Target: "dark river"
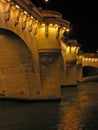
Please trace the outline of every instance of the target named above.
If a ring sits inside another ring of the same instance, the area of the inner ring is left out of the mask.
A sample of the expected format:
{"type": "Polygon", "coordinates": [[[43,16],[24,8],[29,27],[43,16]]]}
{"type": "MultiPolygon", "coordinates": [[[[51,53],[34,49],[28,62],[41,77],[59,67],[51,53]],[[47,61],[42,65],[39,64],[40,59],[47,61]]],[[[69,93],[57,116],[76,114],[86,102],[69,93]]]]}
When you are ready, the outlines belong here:
{"type": "Polygon", "coordinates": [[[53,101],[35,102],[30,103],[24,102],[8,101],[4,100],[0,100],[0,130],[98,130],[98,82],[87,82],[85,83],[78,83],[80,84],[76,87],[64,87],[60,90],[62,90],[62,97],[61,101],[53,101]]]}

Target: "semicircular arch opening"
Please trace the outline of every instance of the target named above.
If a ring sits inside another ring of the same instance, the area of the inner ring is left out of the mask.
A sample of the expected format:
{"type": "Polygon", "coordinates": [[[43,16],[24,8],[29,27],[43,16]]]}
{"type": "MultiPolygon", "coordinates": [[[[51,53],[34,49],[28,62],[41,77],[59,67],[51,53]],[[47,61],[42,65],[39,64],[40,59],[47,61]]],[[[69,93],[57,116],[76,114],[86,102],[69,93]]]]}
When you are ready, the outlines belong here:
{"type": "Polygon", "coordinates": [[[4,93],[3,92],[9,95],[19,95],[21,96],[28,92],[29,88],[32,87],[34,76],[34,63],[32,55],[28,47],[24,41],[18,36],[14,33],[10,31],[4,29],[0,29],[0,93],[4,93]]]}

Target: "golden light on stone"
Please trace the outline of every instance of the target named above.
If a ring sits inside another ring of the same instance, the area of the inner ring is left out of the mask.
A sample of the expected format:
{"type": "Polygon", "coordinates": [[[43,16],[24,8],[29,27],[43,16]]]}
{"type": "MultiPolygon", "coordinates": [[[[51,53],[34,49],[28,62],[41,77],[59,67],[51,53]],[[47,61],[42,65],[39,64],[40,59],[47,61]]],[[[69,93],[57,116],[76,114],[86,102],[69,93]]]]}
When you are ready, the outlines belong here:
{"type": "Polygon", "coordinates": [[[94,62],[95,60],[93,57],[91,61],[94,62]]]}
{"type": "Polygon", "coordinates": [[[75,53],[76,47],[74,46],[71,47],[71,52],[74,53],[75,53]]]}
{"type": "Polygon", "coordinates": [[[66,27],[63,27],[63,30],[66,30],[66,27]]]}
{"type": "MultiPolygon", "coordinates": [[[[3,77],[4,85],[2,84],[0,92],[2,91],[5,97],[4,98],[8,96],[14,98],[24,98],[41,100],[44,99],[56,99],[56,100],[61,98],[61,94],[60,87],[62,85],[72,86],[77,85],[77,81],[81,80],[82,76],[82,67],[88,65],[95,66],[93,65],[98,65],[98,55],[88,55],[81,53],[77,53],[80,47],[76,40],[72,39],[69,39],[70,35],[69,34],[72,30],[70,26],[70,23],[62,19],[61,15],[57,12],[53,11],[48,11],[42,10],[37,8],[27,0],[25,0],[22,4],[22,0],[0,0],[1,15],[0,18],[0,27],[5,29],[4,34],[7,29],[7,37],[1,37],[4,41],[5,45],[1,45],[1,49],[3,53],[1,54],[1,58],[0,62],[2,63],[0,67],[1,67],[4,76],[3,77]],[[2,50],[6,45],[8,48],[7,55],[6,57],[5,50],[6,49],[2,50]],[[21,86],[18,91],[16,91],[16,86],[21,86]],[[12,80],[16,80],[14,81],[10,80],[15,75],[16,77],[12,80]],[[23,44],[16,45],[18,42],[23,44]],[[23,55],[22,59],[21,59],[20,55],[23,55]],[[15,34],[15,37],[11,37],[15,34]],[[8,33],[9,28],[10,33],[8,33]],[[32,59],[34,55],[34,60],[32,59]],[[53,77],[55,73],[55,78],[53,77]],[[27,87],[29,83],[29,88],[27,87]],[[42,13],[45,12],[45,15],[42,13]],[[15,42],[15,45],[12,43],[15,42]],[[9,35],[13,33],[13,35],[9,35]],[[2,67],[4,64],[4,68],[2,67]],[[20,53],[17,52],[24,52],[20,53]],[[14,87],[12,86],[17,85],[14,87]],[[8,44],[5,43],[8,42],[8,44]],[[61,80],[62,77],[62,82],[61,80]]],[[[43,0],[44,2],[48,2],[48,0],[43,0]]]]}
{"type": "Polygon", "coordinates": [[[97,58],[95,58],[95,62],[97,62],[97,58]]]}
{"type": "Polygon", "coordinates": [[[88,62],[88,58],[84,58],[84,61],[88,62]]]}
{"type": "Polygon", "coordinates": [[[56,25],[55,23],[55,27],[58,27],[57,23],[56,25]]]}
{"type": "Polygon", "coordinates": [[[42,23],[42,27],[46,26],[44,25],[46,24],[42,23]]]}
{"type": "Polygon", "coordinates": [[[54,25],[52,23],[48,25],[50,26],[50,27],[54,25]]]}
{"type": "Polygon", "coordinates": [[[1,2],[6,3],[5,0],[1,0],[1,2]]]}
{"type": "Polygon", "coordinates": [[[77,55],[79,48],[80,50],[80,47],[76,47],[76,53],[77,55]]]}
{"type": "Polygon", "coordinates": [[[37,23],[38,23],[38,20],[34,21],[37,23]]]}
{"type": "Polygon", "coordinates": [[[70,46],[68,46],[66,50],[67,53],[71,52],[70,51],[70,46]]]}
{"type": "Polygon", "coordinates": [[[88,58],[88,61],[91,62],[91,58],[88,58]]]}

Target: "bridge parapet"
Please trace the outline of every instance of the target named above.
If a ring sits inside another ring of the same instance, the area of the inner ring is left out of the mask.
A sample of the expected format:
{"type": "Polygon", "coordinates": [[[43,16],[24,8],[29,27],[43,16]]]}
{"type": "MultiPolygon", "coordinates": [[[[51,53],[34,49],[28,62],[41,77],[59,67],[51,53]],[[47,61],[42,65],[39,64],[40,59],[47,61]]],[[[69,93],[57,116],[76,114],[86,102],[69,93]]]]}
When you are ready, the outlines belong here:
{"type": "Polygon", "coordinates": [[[85,53],[83,58],[83,62],[82,60],[83,63],[82,63],[84,67],[85,66],[92,66],[98,68],[98,53],[85,53]]]}
{"type": "MultiPolygon", "coordinates": [[[[41,49],[46,47],[47,48],[51,48],[49,47],[56,48],[54,47],[60,48],[61,46],[61,38],[64,32],[69,32],[70,30],[70,22],[66,21],[68,20],[63,20],[61,15],[60,13],[55,11],[51,11],[43,10],[43,11],[39,9],[29,0],[24,0],[24,2],[23,2],[19,0],[0,0],[4,5],[4,12],[5,10],[4,16],[4,20],[6,20],[2,22],[3,26],[6,26],[3,24],[5,24],[10,21],[11,22],[12,22],[10,26],[12,26],[14,22],[14,27],[15,27],[18,25],[22,27],[22,31],[24,30],[28,30],[28,32],[32,32],[33,34],[36,38],[39,44],[39,50],[41,47],[41,49]],[[43,43],[47,43],[45,44],[43,46],[43,43]],[[46,17],[45,15],[46,13],[46,17]],[[53,17],[54,16],[56,17],[53,17]]],[[[16,28],[14,28],[15,31],[16,28]]],[[[8,24],[7,25],[8,27],[8,24]]]]}

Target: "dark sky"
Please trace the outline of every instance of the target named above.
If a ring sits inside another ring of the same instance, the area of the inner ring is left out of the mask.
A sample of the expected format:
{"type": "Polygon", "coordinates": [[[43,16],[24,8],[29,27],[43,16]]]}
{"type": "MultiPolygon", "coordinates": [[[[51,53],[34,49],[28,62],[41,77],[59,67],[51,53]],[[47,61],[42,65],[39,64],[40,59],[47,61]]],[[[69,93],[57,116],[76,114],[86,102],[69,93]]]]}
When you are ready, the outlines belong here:
{"type": "Polygon", "coordinates": [[[31,0],[36,6],[40,6],[44,9],[59,11],[61,14],[62,12],[63,19],[64,19],[68,20],[71,24],[72,28],[72,30],[70,34],[70,38],[72,38],[77,39],[78,43],[79,44],[81,45],[81,49],[85,52],[96,52],[98,49],[98,19],[97,21],[98,13],[97,15],[98,10],[96,6],[92,6],[94,5],[91,3],[73,3],[71,2],[70,4],[70,0],[69,0],[69,4],[68,1],[66,4],[66,0],[49,0],[49,2],[48,3],[42,2],[45,0],[31,0]]]}

